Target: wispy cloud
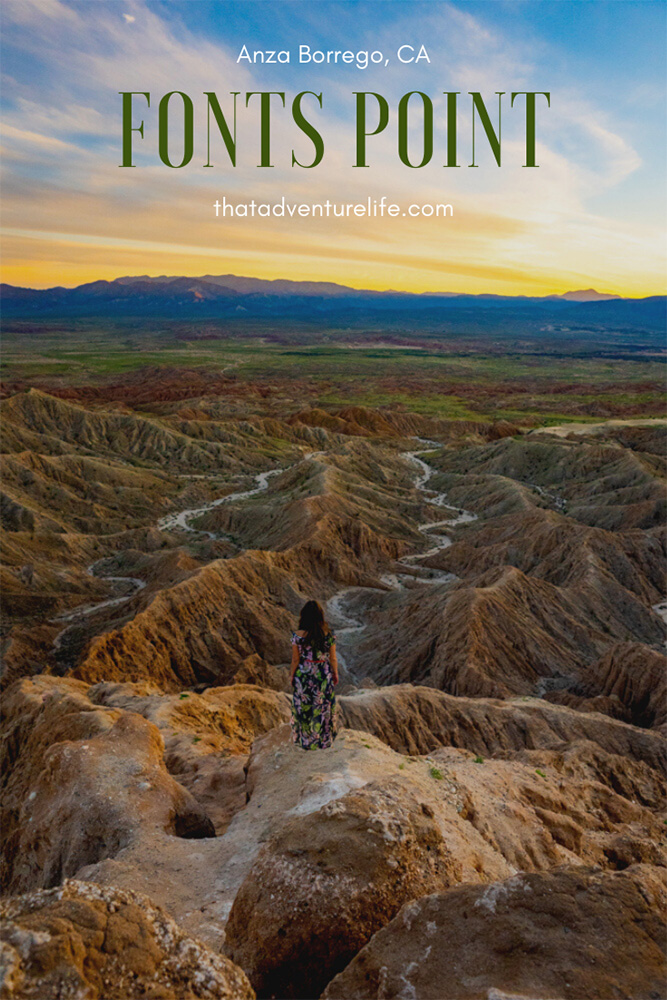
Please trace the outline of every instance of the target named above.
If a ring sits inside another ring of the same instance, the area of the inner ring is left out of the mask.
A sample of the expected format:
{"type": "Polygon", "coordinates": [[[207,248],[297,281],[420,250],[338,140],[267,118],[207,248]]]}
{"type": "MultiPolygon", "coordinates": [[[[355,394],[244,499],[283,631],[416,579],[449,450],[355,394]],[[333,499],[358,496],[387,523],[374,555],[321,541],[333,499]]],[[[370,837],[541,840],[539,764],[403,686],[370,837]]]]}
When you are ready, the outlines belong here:
{"type": "MultiPolygon", "coordinates": [[[[38,284],[74,283],[94,265],[111,278],[143,254],[141,272],[168,260],[186,274],[215,268],[290,277],[306,275],[380,286],[501,291],[562,290],[572,283],[614,285],[622,291],[654,290],[661,281],[663,245],[653,195],[640,184],[646,161],[612,110],[584,97],[578,80],[552,94],[552,109],[539,116],[537,170],[523,170],[523,110],[506,108],[503,123],[503,167],[499,170],[487,154],[479,169],[470,170],[470,108],[466,90],[544,90],[549,76],[547,41],[536,50],[507,23],[502,31],[458,3],[379,5],[371,44],[389,52],[417,35],[426,39],[433,58],[430,67],[390,67],[344,75],[341,70],[239,66],[231,40],[199,28],[196,3],[158,8],[138,0],[127,2],[66,3],[61,0],[9,0],[4,7],[4,216],[16,257],[5,251],[6,274],[38,284]],[[285,113],[274,124],[275,169],[257,170],[258,110],[239,101],[239,168],[230,167],[218,140],[216,168],[203,169],[206,122],[202,93],[212,89],[229,102],[229,91],[276,90],[276,78],[291,98],[296,89],[323,89],[326,106],[313,117],[326,139],[325,160],[312,171],[291,168],[291,149],[307,142],[285,113]],[[223,194],[234,199],[358,200],[384,194],[398,203],[449,201],[456,213],[446,230],[429,220],[384,222],[308,220],[289,227],[276,220],[216,225],[210,205],[223,194]],[[436,156],[424,170],[409,170],[396,158],[396,97],[410,88],[431,92],[436,108],[436,156]],[[197,127],[195,159],[185,170],[171,170],[157,162],[156,99],[172,89],[193,95],[197,127]],[[390,127],[372,141],[372,168],[353,170],[353,95],[354,89],[379,90],[393,103],[390,127]],[[145,140],[136,139],[136,170],[120,170],[120,90],[151,91],[155,98],[146,112],[145,140]],[[461,169],[445,169],[444,90],[461,90],[459,122],[461,169]],[[638,178],[632,222],[618,208],[617,188],[638,178]]],[[[341,4],[334,37],[354,28],[351,5],[341,4]]]]}

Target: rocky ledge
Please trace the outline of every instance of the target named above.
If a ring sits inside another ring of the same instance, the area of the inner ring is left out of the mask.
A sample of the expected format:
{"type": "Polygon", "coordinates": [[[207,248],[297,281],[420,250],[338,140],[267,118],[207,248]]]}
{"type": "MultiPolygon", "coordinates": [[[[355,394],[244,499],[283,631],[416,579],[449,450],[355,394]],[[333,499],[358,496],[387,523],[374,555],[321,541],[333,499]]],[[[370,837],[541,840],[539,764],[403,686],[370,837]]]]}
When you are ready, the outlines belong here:
{"type": "Polygon", "coordinates": [[[339,699],[342,728],[331,749],[307,754],[291,744],[286,693],[254,684],[167,694],[145,683],[89,684],[69,678],[38,676],[16,682],[5,695],[0,736],[4,758],[2,866],[6,953],[5,996],[37,999],[249,997],[441,1000],[510,996],[558,1000],[627,997],[657,1000],[664,915],[665,827],[662,735],[607,716],[533,699],[468,699],[410,685],[354,691],[339,699]]]}

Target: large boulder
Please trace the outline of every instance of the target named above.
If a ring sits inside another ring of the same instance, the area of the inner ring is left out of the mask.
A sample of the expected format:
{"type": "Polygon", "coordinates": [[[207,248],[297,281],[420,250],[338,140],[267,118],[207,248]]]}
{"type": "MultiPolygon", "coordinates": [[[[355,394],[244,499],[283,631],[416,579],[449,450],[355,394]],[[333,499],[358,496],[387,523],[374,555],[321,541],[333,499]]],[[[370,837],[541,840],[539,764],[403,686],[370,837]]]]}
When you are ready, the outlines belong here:
{"type": "Polygon", "coordinates": [[[463,885],[407,903],[393,921],[377,933],[346,968],[324,990],[321,1000],[386,1000],[391,997],[418,1000],[608,1000],[626,996],[638,1000],[661,1000],[665,985],[665,871],[637,865],[615,874],[592,868],[564,868],[546,873],[522,873],[489,886],[463,885]]]}
{"type": "Polygon", "coordinates": [[[327,802],[335,779],[334,774],[314,774],[303,793],[304,811],[297,805],[262,851],[235,897],[226,930],[226,952],[247,972],[260,997],[316,997],[336,969],[343,967],[375,932],[393,917],[404,902],[468,878],[493,877],[493,872],[508,870],[502,859],[489,851],[478,852],[474,840],[467,846],[454,826],[444,834],[445,815],[432,779],[423,767],[403,777],[390,751],[386,751],[385,775],[327,802]],[[326,803],[315,811],[308,811],[308,799],[326,803]]]}
{"type": "Polygon", "coordinates": [[[177,1000],[254,1000],[254,993],[244,973],[228,959],[211,951],[195,939],[186,936],[166,913],[139,894],[68,879],[62,886],[0,901],[0,946],[3,968],[0,989],[3,1000],[60,1000],[64,997],[85,1000],[177,1000]]]}

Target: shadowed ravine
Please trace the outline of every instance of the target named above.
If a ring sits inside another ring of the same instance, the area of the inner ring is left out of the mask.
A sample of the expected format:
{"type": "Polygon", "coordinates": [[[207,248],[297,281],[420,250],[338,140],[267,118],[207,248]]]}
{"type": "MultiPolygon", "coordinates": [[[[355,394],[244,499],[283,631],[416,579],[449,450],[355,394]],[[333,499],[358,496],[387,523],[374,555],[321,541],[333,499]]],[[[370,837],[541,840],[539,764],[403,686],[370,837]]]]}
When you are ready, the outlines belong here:
{"type": "MultiPolygon", "coordinates": [[[[339,592],[329,599],[326,606],[327,615],[336,631],[338,658],[343,669],[342,676],[354,681],[358,679],[354,664],[354,640],[358,638],[365,628],[363,621],[352,610],[356,599],[374,588],[350,587],[339,592]]],[[[454,574],[419,566],[420,561],[451,545],[451,537],[436,530],[445,527],[453,527],[476,520],[477,515],[460,509],[454,518],[418,524],[418,530],[434,543],[433,547],[424,552],[401,557],[395,562],[411,570],[407,577],[412,583],[434,584],[448,583],[456,579],[454,574]]],[[[419,456],[440,448],[440,443],[417,438],[425,447],[418,451],[403,452],[400,456],[418,467],[418,472],[414,481],[415,488],[424,493],[424,499],[428,504],[439,507],[448,506],[446,493],[429,490],[427,485],[436,470],[419,456]]],[[[404,575],[399,571],[381,575],[381,580],[389,589],[402,590],[404,575]]]]}

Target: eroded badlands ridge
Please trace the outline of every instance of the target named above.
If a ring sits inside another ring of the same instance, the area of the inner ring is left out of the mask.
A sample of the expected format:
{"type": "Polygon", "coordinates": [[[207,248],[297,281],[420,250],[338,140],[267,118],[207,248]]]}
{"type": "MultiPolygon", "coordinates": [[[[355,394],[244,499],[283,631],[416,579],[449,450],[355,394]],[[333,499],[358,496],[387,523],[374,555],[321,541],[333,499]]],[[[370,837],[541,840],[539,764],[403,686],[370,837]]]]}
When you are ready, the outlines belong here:
{"type": "Polygon", "coordinates": [[[660,983],[665,854],[664,763],[664,426],[613,426],[563,437],[499,424],[449,422],[361,408],[239,412],[232,398],[177,399],[133,410],[124,403],[86,406],[32,391],[4,400],[4,565],[2,886],[9,898],[2,927],[11,962],[7,996],[58,996],[66,987],[119,998],[130,979],[137,996],[156,973],[165,997],[251,996],[244,972],[259,997],[385,997],[410,989],[417,1000],[510,995],[552,997],[655,996],[660,983]],[[304,755],[289,741],[288,634],[304,598],[326,600],[344,664],[339,700],[341,734],[331,750],[304,755]],[[117,914],[142,937],[141,955],[105,930],[117,914]],[[454,949],[462,961],[443,970],[437,957],[454,949]],[[589,959],[603,936],[607,950],[589,959]]]}

